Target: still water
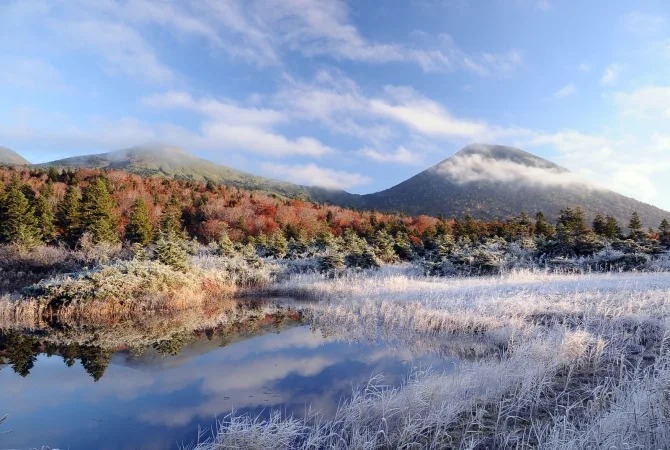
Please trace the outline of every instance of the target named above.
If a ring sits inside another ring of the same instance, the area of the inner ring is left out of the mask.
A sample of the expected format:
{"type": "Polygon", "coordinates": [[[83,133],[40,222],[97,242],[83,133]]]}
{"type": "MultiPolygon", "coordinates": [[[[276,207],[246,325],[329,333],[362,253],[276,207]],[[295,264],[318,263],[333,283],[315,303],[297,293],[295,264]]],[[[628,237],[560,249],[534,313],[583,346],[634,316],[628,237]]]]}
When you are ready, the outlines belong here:
{"type": "Polygon", "coordinates": [[[9,413],[9,419],[0,426],[0,449],[21,449],[46,447],[64,449],[167,449],[187,445],[196,439],[199,428],[211,428],[216,420],[234,411],[238,414],[267,415],[270,409],[279,409],[288,415],[303,416],[310,407],[328,417],[333,415],[339,403],[351,395],[353,389],[364,387],[371,376],[382,375],[384,384],[397,385],[415,368],[432,367],[439,370],[451,370],[456,361],[383,342],[345,342],[298,323],[282,329],[267,329],[253,335],[234,338],[202,332],[185,344],[169,350],[155,346],[136,354],[126,349],[101,351],[93,347],[49,349],[40,347],[39,351],[0,358],[0,417],[9,413]]]}

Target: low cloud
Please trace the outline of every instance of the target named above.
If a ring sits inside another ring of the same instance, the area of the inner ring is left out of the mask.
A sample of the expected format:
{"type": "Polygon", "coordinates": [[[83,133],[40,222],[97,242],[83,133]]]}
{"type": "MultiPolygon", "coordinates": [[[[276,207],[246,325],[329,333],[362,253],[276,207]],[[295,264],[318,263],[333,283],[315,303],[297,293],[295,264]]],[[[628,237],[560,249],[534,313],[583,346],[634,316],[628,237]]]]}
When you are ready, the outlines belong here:
{"type": "Polygon", "coordinates": [[[261,170],[268,175],[290,182],[312,186],[318,186],[331,189],[349,189],[349,188],[370,183],[372,179],[361,174],[334,170],[320,167],[312,163],[301,165],[292,165],[269,163],[261,165],[261,170]]]}
{"type": "Polygon", "coordinates": [[[505,183],[518,186],[567,187],[578,185],[587,188],[594,189],[599,187],[577,175],[557,167],[535,167],[522,164],[509,160],[494,159],[478,154],[453,157],[435,168],[438,173],[448,176],[457,183],[462,184],[485,181],[505,183]]]}

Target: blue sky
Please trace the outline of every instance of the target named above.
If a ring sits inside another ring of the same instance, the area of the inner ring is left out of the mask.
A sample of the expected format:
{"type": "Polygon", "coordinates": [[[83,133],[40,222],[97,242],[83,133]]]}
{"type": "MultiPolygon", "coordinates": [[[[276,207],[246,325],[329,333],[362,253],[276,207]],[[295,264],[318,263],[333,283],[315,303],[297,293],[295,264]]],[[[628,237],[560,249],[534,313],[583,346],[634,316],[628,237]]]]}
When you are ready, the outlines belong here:
{"type": "Polygon", "coordinates": [[[249,172],[304,184],[318,184],[363,193],[384,189],[444,159],[472,141],[516,146],[554,161],[597,183],[670,210],[670,127],[670,5],[667,1],[483,0],[352,1],[308,0],[202,0],[190,2],[139,0],[72,0],[64,1],[0,0],[0,142],[34,162],[148,144],[174,145],[211,160],[249,172]]]}

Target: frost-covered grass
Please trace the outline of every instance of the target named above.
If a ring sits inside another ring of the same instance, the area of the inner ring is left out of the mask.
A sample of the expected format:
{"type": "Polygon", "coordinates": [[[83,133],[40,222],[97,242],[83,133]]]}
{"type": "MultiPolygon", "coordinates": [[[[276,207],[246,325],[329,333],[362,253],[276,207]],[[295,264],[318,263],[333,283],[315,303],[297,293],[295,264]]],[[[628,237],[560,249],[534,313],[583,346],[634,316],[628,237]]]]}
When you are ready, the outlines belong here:
{"type": "Polygon", "coordinates": [[[469,340],[478,349],[473,359],[462,360],[457,371],[448,374],[429,372],[414,373],[400,388],[386,388],[373,384],[344,401],[333,419],[327,420],[318,415],[300,420],[275,413],[270,419],[230,416],[222,420],[212,439],[194,446],[198,450],[233,448],[348,448],[361,449],[414,448],[665,448],[670,438],[667,425],[670,420],[670,368],[666,356],[670,334],[670,275],[662,273],[634,274],[553,275],[536,271],[520,271],[497,277],[436,279],[419,277],[398,270],[331,279],[310,275],[299,276],[273,287],[273,293],[299,296],[308,306],[314,324],[346,339],[374,338],[379,333],[408,341],[425,342],[450,348],[450,342],[458,340],[461,351],[469,340]]]}
{"type": "Polygon", "coordinates": [[[235,305],[230,299],[240,287],[248,287],[269,282],[272,275],[272,267],[266,264],[250,265],[242,258],[225,258],[206,256],[194,256],[186,270],[179,270],[156,261],[139,259],[119,260],[70,273],[55,275],[23,289],[20,294],[6,295],[0,298],[0,320],[5,322],[12,321],[30,326],[43,320],[44,316],[57,317],[59,321],[87,320],[93,323],[113,322],[126,318],[141,317],[149,313],[183,310],[213,303],[235,305]]]}

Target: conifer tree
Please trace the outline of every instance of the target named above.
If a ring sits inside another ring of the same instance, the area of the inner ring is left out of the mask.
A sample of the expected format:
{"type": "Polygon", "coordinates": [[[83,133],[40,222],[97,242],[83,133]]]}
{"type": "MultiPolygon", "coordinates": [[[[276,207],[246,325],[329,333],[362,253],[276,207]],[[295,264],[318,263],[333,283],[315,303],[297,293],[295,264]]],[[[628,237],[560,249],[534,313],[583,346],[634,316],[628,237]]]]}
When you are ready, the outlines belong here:
{"type": "Polygon", "coordinates": [[[605,217],[602,214],[598,213],[595,217],[593,221],[592,227],[594,232],[598,235],[601,236],[605,236],[607,232],[607,225],[605,217]]]}
{"type": "Polygon", "coordinates": [[[160,262],[178,271],[186,272],[189,267],[188,256],[182,242],[169,235],[165,235],[162,231],[158,233],[158,237],[154,251],[155,258],[160,262]]]}
{"type": "Polygon", "coordinates": [[[114,202],[109,192],[106,182],[102,177],[98,177],[83,191],[80,212],[80,218],[82,230],[91,234],[94,243],[107,242],[117,242],[118,238],[113,210],[114,206],[114,202]]]}
{"type": "Polygon", "coordinates": [[[55,216],[54,211],[48,199],[44,195],[40,195],[36,200],[35,214],[37,218],[39,229],[41,230],[42,240],[46,243],[50,243],[54,242],[56,235],[55,216]]]}
{"type": "Polygon", "coordinates": [[[216,251],[219,256],[229,257],[233,257],[235,254],[235,247],[227,232],[224,230],[221,235],[219,239],[217,244],[216,251]]]}
{"type": "Polygon", "coordinates": [[[22,190],[17,179],[8,186],[4,197],[2,206],[0,209],[0,240],[3,242],[14,244],[24,247],[32,247],[36,245],[41,238],[37,219],[34,210],[22,190]]]}
{"type": "Polygon", "coordinates": [[[288,243],[284,235],[280,230],[271,236],[268,240],[267,250],[270,256],[272,256],[277,259],[280,259],[285,257],[288,251],[288,243]]]}
{"type": "Polygon", "coordinates": [[[375,234],[374,241],[374,245],[373,249],[375,254],[378,259],[385,263],[390,263],[397,262],[398,258],[394,250],[395,243],[393,237],[388,234],[385,230],[380,230],[375,234]]]}
{"type": "Polygon", "coordinates": [[[539,237],[550,237],[554,235],[556,230],[555,230],[554,226],[549,223],[546,219],[545,215],[541,212],[537,212],[535,218],[535,228],[534,226],[535,235],[539,237]]]}
{"type": "Polygon", "coordinates": [[[173,193],[161,216],[160,223],[160,228],[161,232],[173,238],[183,237],[182,208],[177,198],[173,193]]]}
{"type": "Polygon", "coordinates": [[[63,198],[57,206],[56,219],[56,224],[58,233],[63,241],[71,247],[75,246],[81,234],[80,215],[80,198],[78,189],[71,184],[67,189],[63,198]]]}
{"type": "Polygon", "coordinates": [[[670,223],[667,219],[663,219],[659,227],[659,240],[662,245],[666,246],[670,246],[670,223]]]}
{"type": "Polygon", "coordinates": [[[128,242],[146,245],[152,241],[153,237],[153,228],[149,216],[148,208],[145,202],[142,198],[137,198],[131,208],[129,215],[129,221],[125,231],[125,238],[128,242]]]}
{"type": "Polygon", "coordinates": [[[630,233],[629,237],[634,240],[638,241],[644,239],[645,235],[642,223],[637,212],[633,212],[630,219],[628,226],[630,233]]]}
{"type": "Polygon", "coordinates": [[[605,231],[604,236],[609,239],[616,239],[621,236],[622,232],[617,220],[612,215],[607,215],[605,218],[605,231]]]}

